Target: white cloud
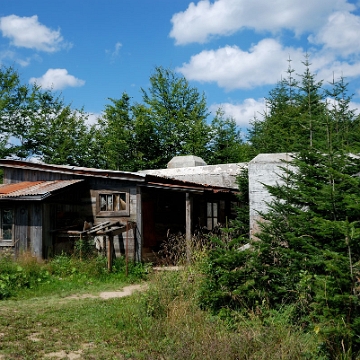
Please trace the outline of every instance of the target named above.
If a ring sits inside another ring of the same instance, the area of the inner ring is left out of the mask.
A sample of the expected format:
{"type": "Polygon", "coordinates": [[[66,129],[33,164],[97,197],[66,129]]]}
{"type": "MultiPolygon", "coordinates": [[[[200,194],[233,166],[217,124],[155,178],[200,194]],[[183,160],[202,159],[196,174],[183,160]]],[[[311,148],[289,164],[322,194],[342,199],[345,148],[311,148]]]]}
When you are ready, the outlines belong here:
{"type": "Polygon", "coordinates": [[[265,112],[265,99],[260,99],[256,100],[252,98],[248,98],[243,101],[243,103],[238,104],[226,103],[214,104],[210,106],[210,110],[214,113],[220,108],[225,112],[225,116],[234,118],[238,126],[245,128],[249,127],[250,121],[257,117],[265,112]]]}
{"type": "Polygon", "coordinates": [[[72,46],[64,42],[59,30],[53,30],[39,23],[37,15],[30,17],[21,17],[14,15],[3,17],[0,18],[0,29],[4,37],[9,38],[11,42],[11,44],[17,47],[23,47],[49,52],[54,52],[60,50],[61,48],[70,46],[72,46]]]}
{"type": "Polygon", "coordinates": [[[29,82],[31,83],[35,83],[45,89],[49,89],[58,90],[62,89],[66,87],[79,87],[84,85],[86,81],[77,78],[72,75],[70,75],[66,69],[49,69],[44,75],[38,78],[31,78],[29,82]]]}
{"type": "Polygon", "coordinates": [[[287,67],[286,59],[290,57],[297,63],[304,60],[302,49],[289,48],[283,47],[278,41],[271,39],[264,39],[254,46],[248,51],[243,51],[236,46],[227,46],[216,50],[204,51],[191,57],[190,62],[185,64],[175,70],[181,73],[189,80],[194,80],[202,82],[216,82],[219,86],[229,90],[240,88],[249,88],[262,85],[273,84],[280,80],[282,75],[287,67]]]}
{"type": "Polygon", "coordinates": [[[119,55],[120,50],[122,46],[123,45],[119,42],[118,41],[115,45],[114,50],[106,50],[106,53],[111,55],[111,59],[113,62],[119,55]]]}
{"type": "Polygon", "coordinates": [[[360,113],[360,103],[353,102],[351,101],[349,105],[350,109],[353,109],[354,110],[356,115],[359,115],[360,113]]]}
{"type": "Polygon", "coordinates": [[[29,57],[25,58],[21,58],[14,52],[10,50],[7,50],[0,52],[0,65],[3,61],[7,62],[9,61],[14,62],[18,64],[22,67],[25,67],[29,65],[31,60],[31,58],[29,57]]]}
{"type": "Polygon", "coordinates": [[[326,82],[332,82],[333,78],[336,81],[340,79],[340,77],[344,77],[346,80],[350,78],[355,78],[360,76],[360,62],[351,63],[345,62],[336,61],[332,61],[317,70],[317,79],[322,79],[326,82]]]}
{"type": "Polygon", "coordinates": [[[86,124],[90,125],[94,125],[96,124],[98,119],[104,115],[101,113],[87,113],[87,117],[86,124]]]}
{"type": "Polygon", "coordinates": [[[191,2],[185,11],[174,14],[171,20],[173,27],[170,33],[170,37],[174,38],[177,45],[195,42],[203,43],[208,41],[213,36],[229,35],[243,28],[251,28],[257,31],[267,31],[276,32],[286,28],[294,31],[298,35],[307,31],[312,31],[318,29],[326,22],[329,15],[335,11],[351,11],[355,9],[355,5],[347,3],[347,0],[329,0],[325,1],[303,0],[294,0],[290,1],[278,0],[218,0],[211,2],[208,0],[202,0],[197,3],[191,2]]]}
{"type": "Polygon", "coordinates": [[[327,22],[314,37],[312,34],[308,39],[311,43],[324,45],[324,48],[330,49],[338,51],[345,56],[354,53],[360,53],[360,47],[359,37],[360,29],[360,17],[343,11],[341,12],[336,12],[330,15],[327,22]]]}

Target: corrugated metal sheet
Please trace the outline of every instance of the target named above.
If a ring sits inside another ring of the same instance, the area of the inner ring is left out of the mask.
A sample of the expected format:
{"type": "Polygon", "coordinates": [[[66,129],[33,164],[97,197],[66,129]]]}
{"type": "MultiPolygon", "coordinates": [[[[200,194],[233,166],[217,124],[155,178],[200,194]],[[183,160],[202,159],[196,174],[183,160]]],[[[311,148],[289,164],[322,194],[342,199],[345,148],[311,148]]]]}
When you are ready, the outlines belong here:
{"type": "Polygon", "coordinates": [[[9,168],[14,168],[28,170],[42,171],[46,172],[57,173],[70,174],[76,176],[91,176],[113,179],[134,181],[143,182],[145,179],[145,174],[130,172],[100,169],[80,167],[64,165],[56,165],[40,163],[33,163],[25,161],[18,160],[4,159],[0,159],[0,167],[9,168]]]}
{"type": "Polygon", "coordinates": [[[38,196],[45,197],[52,194],[54,192],[61,189],[83,181],[84,180],[58,180],[54,181],[48,181],[24,182],[9,184],[0,184],[0,198],[9,198],[29,196],[38,196]]]}
{"type": "Polygon", "coordinates": [[[44,181],[33,182],[27,181],[25,182],[16,183],[10,184],[1,184],[0,187],[0,195],[4,195],[12,193],[26,189],[30,187],[32,187],[38,184],[40,184],[44,181]]]}

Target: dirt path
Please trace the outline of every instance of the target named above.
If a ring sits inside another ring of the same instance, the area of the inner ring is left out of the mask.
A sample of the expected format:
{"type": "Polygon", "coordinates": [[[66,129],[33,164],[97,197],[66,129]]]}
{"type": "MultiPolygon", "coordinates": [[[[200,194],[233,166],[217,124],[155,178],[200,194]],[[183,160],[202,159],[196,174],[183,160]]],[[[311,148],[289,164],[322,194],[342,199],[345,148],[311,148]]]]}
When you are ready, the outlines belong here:
{"type": "Polygon", "coordinates": [[[64,298],[65,299],[75,299],[94,298],[103,298],[101,299],[119,298],[129,296],[133,294],[134,292],[139,291],[144,291],[148,289],[148,285],[146,284],[135,284],[133,285],[126,286],[121,290],[117,291],[113,291],[101,292],[98,296],[89,294],[78,295],[74,295],[64,298]]]}

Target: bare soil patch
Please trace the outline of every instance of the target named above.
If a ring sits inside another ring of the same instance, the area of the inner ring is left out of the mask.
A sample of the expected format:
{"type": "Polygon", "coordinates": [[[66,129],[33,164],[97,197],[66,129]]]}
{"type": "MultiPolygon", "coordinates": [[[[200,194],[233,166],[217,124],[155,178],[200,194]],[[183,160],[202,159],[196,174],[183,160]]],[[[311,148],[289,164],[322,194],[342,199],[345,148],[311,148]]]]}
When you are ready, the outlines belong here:
{"type": "Polygon", "coordinates": [[[120,290],[116,291],[111,291],[101,292],[98,296],[90,294],[77,295],[73,295],[65,298],[66,299],[75,299],[94,298],[103,298],[101,299],[119,298],[129,296],[133,294],[134,292],[139,291],[139,292],[144,291],[148,289],[148,285],[146,284],[133,284],[135,285],[131,285],[127,286],[120,290]]]}

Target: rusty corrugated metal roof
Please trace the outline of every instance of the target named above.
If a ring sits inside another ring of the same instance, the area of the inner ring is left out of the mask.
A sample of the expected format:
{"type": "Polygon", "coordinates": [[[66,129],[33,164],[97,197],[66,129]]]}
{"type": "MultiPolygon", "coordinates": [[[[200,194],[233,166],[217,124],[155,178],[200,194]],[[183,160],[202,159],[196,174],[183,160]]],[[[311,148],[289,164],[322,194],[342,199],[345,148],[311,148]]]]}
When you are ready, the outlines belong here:
{"type": "Polygon", "coordinates": [[[56,191],[72,185],[84,181],[82,180],[58,180],[54,181],[38,181],[32,182],[28,181],[24,182],[8,184],[0,184],[0,199],[6,199],[28,197],[34,197],[34,196],[42,198],[49,196],[56,191]]]}
{"type": "Polygon", "coordinates": [[[1,184],[0,187],[0,196],[12,193],[32,187],[43,182],[44,181],[40,181],[34,182],[27,181],[25,182],[16,183],[8,184],[1,184]]]}

